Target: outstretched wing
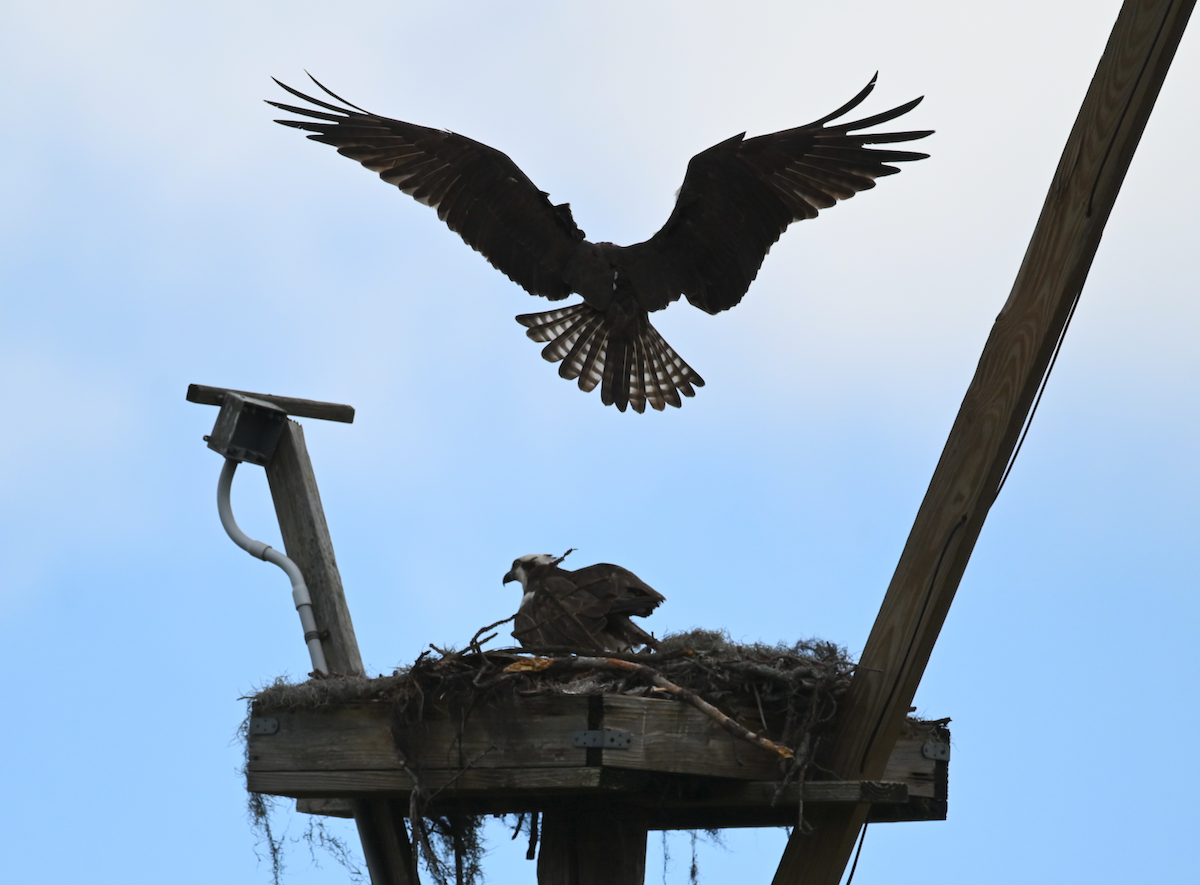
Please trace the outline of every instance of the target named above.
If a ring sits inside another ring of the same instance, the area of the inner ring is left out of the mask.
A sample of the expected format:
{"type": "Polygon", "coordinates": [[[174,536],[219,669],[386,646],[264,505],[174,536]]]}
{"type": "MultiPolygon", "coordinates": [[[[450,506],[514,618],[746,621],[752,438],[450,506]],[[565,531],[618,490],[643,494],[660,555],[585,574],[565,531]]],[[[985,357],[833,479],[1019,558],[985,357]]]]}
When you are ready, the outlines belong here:
{"type": "Polygon", "coordinates": [[[924,159],[928,154],[867,147],[915,140],[928,136],[931,131],[854,134],[859,130],[891,121],[917,106],[921,97],[875,116],[836,125],[826,125],[859,105],[875,89],[875,76],[861,92],[837,111],[804,126],[750,139],[741,134],[705,150],[691,160],[673,212],[663,228],[649,240],[625,250],[644,308],[659,310],[683,293],[693,305],[714,314],[740,302],[770,248],[792,222],[816,217],[818,212],[873,186],[876,178],[901,171],[889,164],[924,159]]]}
{"type": "Polygon", "coordinates": [[[309,96],[276,80],[288,92],[316,107],[306,108],[269,101],[272,106],[308,119],[275,121],[311,133],[308,138],[336,147],[339,153],[359,162],[422,203],[437,210],[439,218],[505,275],[532,294],[559,301],[572,292],[564,278],[567,266],[585,236],[571,216],[569,204],[553,205],[508,156],[479,142],[451,132],[419,126],[369,113],[337,96],[314,79],[314,83],[344,107],[309,96]]]}

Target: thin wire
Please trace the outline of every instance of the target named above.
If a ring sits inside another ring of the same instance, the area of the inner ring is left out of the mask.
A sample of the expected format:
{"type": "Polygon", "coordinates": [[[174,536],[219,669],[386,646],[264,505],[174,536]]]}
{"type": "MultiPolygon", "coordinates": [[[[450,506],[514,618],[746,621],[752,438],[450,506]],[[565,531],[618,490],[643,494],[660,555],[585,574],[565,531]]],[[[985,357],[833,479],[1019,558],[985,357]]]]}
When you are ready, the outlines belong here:
{"type": "MultiPolygon", "coordinates": [[[[942,563],[952,541],[958,530],[967,523],[967,514],[963,514],[951,529],[942,548],[930,579],[916,622],[918,626],[923,622],[928,605],[931,598],[942,563]]],[[[896,677],[886,699],[883,709],[889,708],[905,672],[906,667],[917,640],[915,629],[899,666],[896,677]]],[[[886,713],[878,718],[864,749],[860,762],[860,771],[864,770],[867,757],[870,752],[886,718],[886,713]]]]}
{"type": "Polygon", "coordinates": [[[860,835],[858,847],[851,868],[849,875],[846,881],[845,885],[851,885],[857,866],[862,849],[868,824],[864,822],[860,835]]]}
{"type": "Polygon", "coordinates": [[[998,497],[1008,478],[1024,443],[1054,367],[1060,353],[1068,329],[1080,299],[1081,291],[1075,295],[1065,323],[1056,343],[1051,360],[1046,371],[1041,380],[1034,404],[1025,423],[1018,443],[1006,466],[1005,471],[997,487],[994,497],[998,497]]]}

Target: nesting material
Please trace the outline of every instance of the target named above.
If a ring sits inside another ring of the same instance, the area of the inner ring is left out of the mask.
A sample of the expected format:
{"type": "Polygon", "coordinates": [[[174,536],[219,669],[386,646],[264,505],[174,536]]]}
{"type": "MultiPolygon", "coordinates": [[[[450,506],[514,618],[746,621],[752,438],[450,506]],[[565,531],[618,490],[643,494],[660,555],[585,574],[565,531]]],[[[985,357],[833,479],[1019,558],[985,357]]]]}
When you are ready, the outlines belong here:
{"type": "Polygon", "coordinates": [[[390,676],[313,678],[301,684],[274,683],[251,698],[265,708],[289,710],[336,707],[369,700],[390,702],[398,721],[411,724],[453,708],[489,706],[517,696],[610,694],[667,697],[713,708],[735,725],[721,723],[740,737],[765,738],[796,755],[795,764],[803,765],[811,755],[814,739],[836,711],[837,701],[846,689],[854,666],[843,647],[814,639],[789,645],[737,644],[720,631],[696,630],[665,636],[657,653],[639,655],[575,656],[556,648],[553,654],[531,656],[528,649],[482,650],[478,645],[461,652],[424,653],[416,662],[390,676]]]}

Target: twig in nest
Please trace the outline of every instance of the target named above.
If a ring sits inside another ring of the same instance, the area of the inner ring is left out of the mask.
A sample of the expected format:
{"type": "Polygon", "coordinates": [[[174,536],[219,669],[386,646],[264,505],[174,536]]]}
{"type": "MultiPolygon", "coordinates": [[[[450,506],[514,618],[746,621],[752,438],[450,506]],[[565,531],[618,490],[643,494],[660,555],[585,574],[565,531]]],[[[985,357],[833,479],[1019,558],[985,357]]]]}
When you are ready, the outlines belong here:
{"type": "Polygon", "coordinates": [[[471,681],[473,686],[478,688],[482,679],[494,671],[494,669],[486,656],[481,656],[481,665],[476,674],[471,681]]]}
{"type": "MultiPolygon", "coordinates": [[[[512,654],[541,656],[546,655],[593,655],[596,650],[565,646],[540,646],[536,647],[509,647],[487,650],[484,654],[512,654]]],[[[637,663],[645,662],[657,663],[695,656],[698,652],[688,647],[668,652],[656,653],[640,653],[606,652],[605,657],[637,663]]]]}
{"type": "Polygon", "coordinates": [[[735,736],[774,753],[785,759],[791,759],[794,755],[790,749],[750,731],[693,692],[670,681],[649,666],[609,657],[578,657],[573,659],[534,658],[515,662],[505,668],[505,672],[536,672],[554,668],[573,670],[614,670],[637,675],[658,688],[689,703],[735,736]]]}
{"type": "Polygon", "coordinates": [[[481,634],[514,620],[517,614],[514,615],[484,627],[477,631],[468,644],[468,649],[478,653],[482,652],[481,644],[495,637],[489,637],[480,641],[481,634]]]}
{"type": "Polygon", "coordinates": [[[767,728],[766,718],[763,710],[761,697],[757,685],[753,683],[751,683],[754,693],[761,721],[764,729],[767,728]]]}
{"type": "MultiPolygon", "coordinates": [[[[497,637],[498,633],[492,633],[478,641],[481,643],[486,643],[497,637]]],[[[482,653],[482,647],[475,645],[469,649],[475,653],[482,653]]]]}

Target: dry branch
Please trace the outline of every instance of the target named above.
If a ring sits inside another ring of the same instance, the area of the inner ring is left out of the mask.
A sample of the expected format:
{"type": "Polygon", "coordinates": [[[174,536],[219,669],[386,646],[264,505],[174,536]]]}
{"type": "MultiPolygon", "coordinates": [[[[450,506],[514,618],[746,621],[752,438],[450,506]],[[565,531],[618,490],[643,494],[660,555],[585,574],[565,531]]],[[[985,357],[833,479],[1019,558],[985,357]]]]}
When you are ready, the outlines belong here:
{"type": "Polygon", "coordinates": [[[599,670],[614,670],[636,675],[659,689],[689,703],[735,736],[787,759],[792,759],[794,755],[790,749],[748,730],[695,693],[674,683],[652,668],[646,665],[609,657],[578,657],[569,659],[534,658],[517,661],[506,667],[504,672],[538,672],[557,668],[588,671],[599,670]]]}

